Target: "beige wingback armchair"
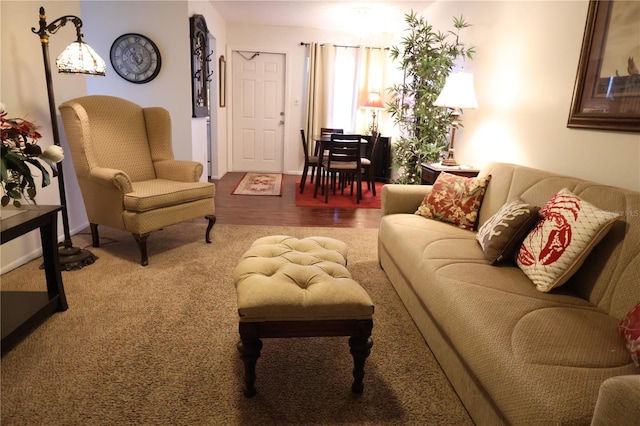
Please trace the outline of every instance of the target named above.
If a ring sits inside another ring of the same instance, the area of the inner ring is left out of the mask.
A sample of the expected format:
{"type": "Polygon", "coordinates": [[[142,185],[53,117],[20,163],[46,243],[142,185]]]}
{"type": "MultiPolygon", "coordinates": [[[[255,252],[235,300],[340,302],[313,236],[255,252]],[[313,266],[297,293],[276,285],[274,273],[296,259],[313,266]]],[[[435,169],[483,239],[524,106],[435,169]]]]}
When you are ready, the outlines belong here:
{"type": "Polygon", "coordinates": [[[191,161],[175,160],[172,148],[171,123],[168,111],[159,107],[144,108],[127,100],[110,96],[92,95],[69,100],[59,106],[75,169],[91,229],[93,247],[99,247],[98,225],[103,225],[131,232],[139,246],[142,266],[148,265],[147,238],[151,232],[173,224],[198,218],[208,218],[205,240],[210,243],[210,231],[215,222],[214,183],[198,182],[204,168],[201,163],[191,161]]]}

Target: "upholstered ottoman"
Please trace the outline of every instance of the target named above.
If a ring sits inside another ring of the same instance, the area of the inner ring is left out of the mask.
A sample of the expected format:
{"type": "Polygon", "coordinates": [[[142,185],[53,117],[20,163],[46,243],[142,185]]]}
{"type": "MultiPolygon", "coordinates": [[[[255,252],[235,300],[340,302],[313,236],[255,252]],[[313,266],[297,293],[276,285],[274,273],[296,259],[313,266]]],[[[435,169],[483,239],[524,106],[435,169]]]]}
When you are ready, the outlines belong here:
{"type": "Polygon", "coordinates": [[[363,390],[364,365],[373,343],[371,337],[374,306],[368,294],[351,276],[346,267],[347,247],[343,242],[325,237],[311,237],[299,239],[288,236],[278,235],[261,238],[255,241],[242,257],[234,271],[233,277],[237,292],[240,340],[238,347],[244,366],[244,396],[250,397],[255,395],[255,368],[262,346],[261,338],[335,336],[350,336],[349,345],[354,362],[352,391],[360,394],[363,390]]]}

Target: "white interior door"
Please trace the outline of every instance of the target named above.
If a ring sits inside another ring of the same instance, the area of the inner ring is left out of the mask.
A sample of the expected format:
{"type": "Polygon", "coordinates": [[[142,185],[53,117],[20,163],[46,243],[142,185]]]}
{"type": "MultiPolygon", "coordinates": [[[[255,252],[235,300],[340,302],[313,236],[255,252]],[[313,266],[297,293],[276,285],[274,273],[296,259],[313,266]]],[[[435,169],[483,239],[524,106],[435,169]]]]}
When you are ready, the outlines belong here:
{"type": "Polygon", "coordinates": [[[233,130],[232,143],[233,171],[247,171],[281,173],[283,169],[284,123],[284,96],[285,56],[281,54],[234,51],[232,62],[232,126],[233,130]]]}

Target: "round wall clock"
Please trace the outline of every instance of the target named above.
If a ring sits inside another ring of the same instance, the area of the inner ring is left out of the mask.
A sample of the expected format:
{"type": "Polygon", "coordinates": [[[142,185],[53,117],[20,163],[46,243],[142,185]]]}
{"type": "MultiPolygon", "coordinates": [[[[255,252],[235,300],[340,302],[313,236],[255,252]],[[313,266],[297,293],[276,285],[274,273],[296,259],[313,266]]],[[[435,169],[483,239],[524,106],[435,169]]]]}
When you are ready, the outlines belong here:
{"type": "Polygon", "coordinates": [[[128,33],[120,36],[113,42],[110,52],[110,57],[111,63],[118,75],[130,82],[139,84],[148,82],[152,80],[158,75],[161,65],[161,58],[159,50],[155,43],[145,36],[140,34],[132,33],[128,33]]]}

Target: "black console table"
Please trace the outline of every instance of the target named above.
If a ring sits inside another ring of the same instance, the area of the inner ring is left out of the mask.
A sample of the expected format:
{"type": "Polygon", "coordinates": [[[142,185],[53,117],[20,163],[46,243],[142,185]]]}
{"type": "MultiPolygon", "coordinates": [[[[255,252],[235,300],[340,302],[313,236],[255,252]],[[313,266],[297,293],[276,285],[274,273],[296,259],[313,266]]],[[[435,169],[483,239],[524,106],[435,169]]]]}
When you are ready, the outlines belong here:
{"type": "Polygon", "coordinates": [[[65,311],[68,307],[64,290],[58,253],[57,230],[57,213],[61,210],[61,206],[42,205],[25,207],[25,211],[1,221],[1,243],[3,244],[36,229],[40,230],[47,290],[46,292],[21,291],[1,291],[1,351],[3,355],[13,348],[16,344],[52,314],[57,311],[65,311]]]}
{"type": "MultiPolygon", "coordinates": [[[[391,181],[391,163],[392,159],[391,154],[391,137],[379,136],[380,140],[379,139],[380,146],[378,149],[376,157],[374,160],[375,165],[374,168],[374,176],[376,181],[381,181],[387,183],[391,181]]],[[[372,137],[371,135],[363,135],[363,138],[370,142],[372,137]]]]}

